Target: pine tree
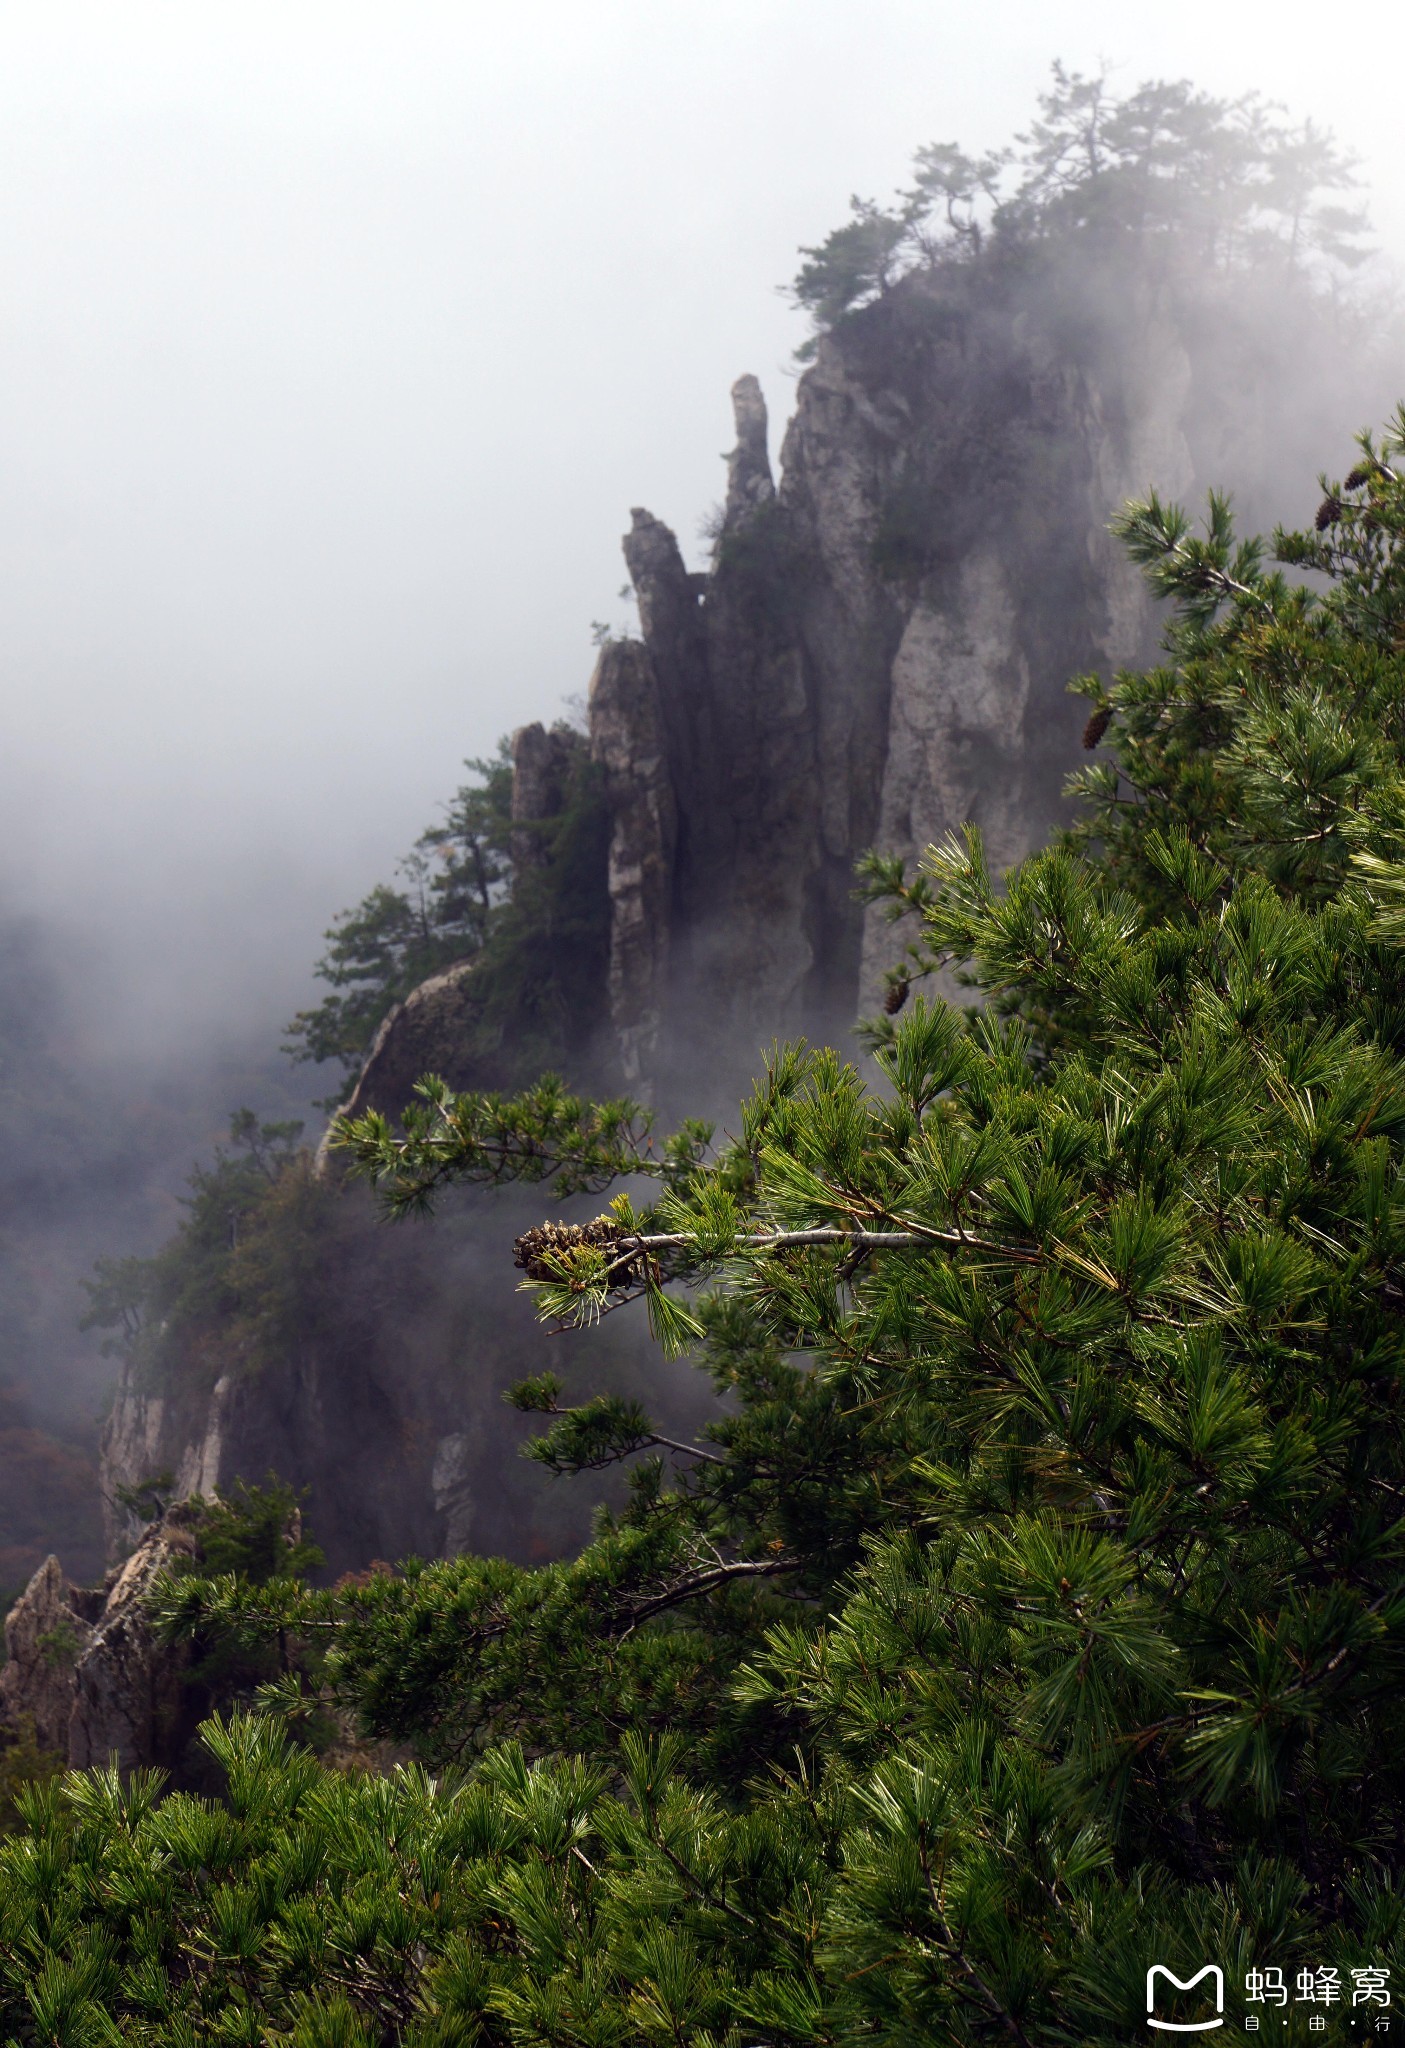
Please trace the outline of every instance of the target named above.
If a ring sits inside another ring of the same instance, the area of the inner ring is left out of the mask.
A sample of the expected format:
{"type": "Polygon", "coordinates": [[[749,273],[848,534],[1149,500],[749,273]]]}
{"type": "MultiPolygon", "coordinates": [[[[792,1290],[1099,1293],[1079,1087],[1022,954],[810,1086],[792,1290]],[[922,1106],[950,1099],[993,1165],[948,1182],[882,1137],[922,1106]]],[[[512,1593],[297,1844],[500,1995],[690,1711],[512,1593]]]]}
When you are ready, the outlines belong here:
{"type": "Polygon", "coordinates": [[[465,762],[472,778],[459,788],[442,823],[426,830],[398,866],[404,887],[377,884],[356,908],[342,913],[325,935],[329,948],[315,971],[333,990],[313,1009],[299,1013],[288,1027],[288,1048],[295,1058],[323,1062],[335,1058],[349,1071],[360,1065],[378,1026],[391,1007],[430,974],[456,960],[477,954],[484,946],[510,885],[510,808],[512,772],[509,740],[503,739],[492,759],[465,762]]]}
{"type": "MultiPolygon", "coordinates": [[[[547,1320],[566,1325],[642,1303],[665,1350],[694,1347],[732,1401],[695,1445],[670,1444],[638,1407],[567,1401],[550,1375],[516,1390],[548,1423],[536,1454],[561,1472],[630,1460],[634,1493],[577,1560],[533,1573],[485,1559],[414,1565],[343,1589],[183,1579],[164,1594],[167,1626],[258,1635],[279,1626],[315,1643],[328,1690],[373,1732],[417,1740],[429,1765],[367,1782],[324,1774],[265,1718],[209,1731],[230,1783],[224,1806],[90,1777],[24,1794],[30,1832],[0,1845],[0,2015],[18,2039],[545,2044],[1125,2043],[1144,2019],[1147,1966],[1223,1966],[1233,1999],[1252,1968],[1400,1969],[1405,1657],[1405,1176],[1405,415],[1324,496],[1313,533],[1275,537],[1278,560],[1322,572],[1325,595],[1293,586],[1213,503],[1204,535],[1155,500],[1127,514],[1125,538],[1176,610],[1160,667],[1083,687],[1095,701],[1080,823],[998,883],[974,834],[930,851],[917,878],[874,860],[866,885],[922,929],[895,981],[905,1000],[871,1030],[880,1086],[833,1052],[778,1048],[730,1143],[693,1124],[664,1141],[634,1104],[586,1104],[550,1081],[518,1098],[459,1096],[429,1081],[398,1132],[377,1116],[343,1127],[345,1145],[401,1209],[456,1181],[550,1181],[564,1194],[652,1176],[650,1206],[619,1195],[594,1225],[543,1224],[516,1251],[547,1320]],[[972,974],[980,1005],[965,1013],[908,988],[953,963],[972,974]]],[[[306,1705],[286,1682],[267,1705],[306,1705]]]]}
{"type": "Polygon", "coordinates": [[[1334,198],[1355,186],[1352,160],[1310,120],[1293,127],[1255,95],[1224,101],[1180,81],[1150,81],[1118,96],[1105,73],[1082,75],[1057,63],[1030,127],[1011,148],[973,158],[952,142],[928,145],[914,155],[914,184],[887,206],[854,196],[849,218],[817,245],[806,247],[791,293],[823,334],[853,311],[887,294],[901,277],[993,256],[1001,262],[1077,238],[1107,247],[1176,245],[1208,268],[1240,272],[1266,263],[1295,272],[1324,268],[1339,278],[1365,261],[1366,212],[1334,198]]]}

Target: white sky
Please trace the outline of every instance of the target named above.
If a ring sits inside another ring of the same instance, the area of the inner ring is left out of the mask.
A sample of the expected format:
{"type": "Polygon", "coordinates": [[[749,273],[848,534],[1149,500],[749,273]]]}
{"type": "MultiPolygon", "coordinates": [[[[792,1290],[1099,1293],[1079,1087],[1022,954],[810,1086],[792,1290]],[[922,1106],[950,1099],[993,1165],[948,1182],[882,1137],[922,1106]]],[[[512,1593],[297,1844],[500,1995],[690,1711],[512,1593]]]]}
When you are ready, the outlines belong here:
{"type": "Polygon", "coordinates": [[[140,4],[0,3],[0,902],[109,934],[136,971],[103,996],[103,1024],[154,1043],[266,1017],[269,1039],[302,999],[323,926],[381,878],[456,784],[459,761],[586,686],[592,619],[621,620],[619,536],[635,503],[666,517],[696,558],[698,521],[721,492],[730,381],[745,369],[762,377],[778,446],[801,325],[777,290],[858,193],[883,198],[904,180],[913,148],[932,139],[993,147],[1025,123],[1054,56],[1082,69],[1108,59],[1121,82],[1180,75],[1227,96],[1254,89],[1324,123],[1359,154],[1382,242],[1405,246],[1405,132],[1386,73],[1388,12],[1187,0],[1173,9],[946,0],[519,0],[519,4],[140,4]]]}

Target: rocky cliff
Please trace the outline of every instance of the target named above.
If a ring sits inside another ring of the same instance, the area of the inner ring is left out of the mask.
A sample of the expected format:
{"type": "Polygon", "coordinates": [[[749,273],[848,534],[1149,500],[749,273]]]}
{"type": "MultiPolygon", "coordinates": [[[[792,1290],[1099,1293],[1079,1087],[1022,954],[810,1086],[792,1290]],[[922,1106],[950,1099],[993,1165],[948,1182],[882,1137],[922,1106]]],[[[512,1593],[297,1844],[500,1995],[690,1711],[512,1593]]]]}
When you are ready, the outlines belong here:
{"type": "MultiPolygon", "coordinates": [[[[803,1033],[845,1045],[902,939],[854,901],[853,865],[868,845],[908,855],[973,819],[999,867],[1042,840],[1058,817],[1083,718],[1067,679],[1149,656],[1157,629],[1136,577],[1106,532],[1118,504],[1150,486],[1177,497],[1232,479],[1249,523],[1310,508],[1312,468],[1384,402],[1363,374],[1345,383],[1330,320],[1299,290],[1062,261],[916,272],[819,341],[772,473],[764,395],[750,375],[733,388],[736,438],[709,568],[689,570],[673,532],[649,511],[636,510],[623,549],[639,600],[640,636],[604,645],[590,686],[588,746],[606,830],[581,886],[600,895],[598,981],[606,994],[574,1038],[574,1081],[658,1099],[666,1111],[727,1112],[772,1036],[803,1033]]],[[[265,1284],[297,1302],[294,1333],[269,1349],[256,1300],[245,1338],[218,1329],[194,1348],[180,1386],[125,1378],[105,1434],[105,1492],[168,1470],[179,1488],[208,1491],[275,1470],[311,1492],[310,1521],[333,1564],[467,1546],[535,1557],[582,1534],[585,1503],[550,1507],[510,1455],[521,1429],[500,1407],[500,1388],[543,1362],[505,1250],[543,1198],[465,1204],[443,1221],[388,1234],[322,1173],[306,1198],[327,1208],[297,1260],[285,1255],[265,1284]]],[[[395,1116],[426,1067],[464,1087],[504,1085],[483,1065],[479,966],[448,967],[386,1019],[352,1100],[395,1116]]],[[[514,739],[513,854],[525,903],[537,886],[542,827],[562,804],[583,743],[532,726],[514,739]]],[[[697,1408],[623,1318],[571,1353],[582,1374],[690,1415],[697,1408]]]]}
{"type": "MultiPolygon", "coordinates": [[[[1300,297],[1279,305],[1245,288],[1070,267],[1003,274],[971,266],[912,276],[822,340],[798,391],[773,482],[764,398],[754,376],[734,385],[736,442],[710,570],[690,574],[672,531],[650,512],[636,509],[622,546],[639,601],[642,638],[605,647],[590,690],[592,747],[610,766],[615,805],[611,1003],[622,1068],[632,1085],[663,1080],[671,1097],[716,1080],[723,1096],[747,1079],[759,1043],[795,1031],[844,1042],[857,1014],[872,1009],[900,942],[876,911],[864,916],[852,895],[855,856],[871,844],[910,857],[970,819],[981,826],[997,868],[1038,844],[1057,821],[1083,718],[1067,680],[1151,657],[1156,625],[1137,576],[1107,532],[1114,511],[1149,486],[1178,499],[1235,479],[1253,517],[1291,510],[1288,442],[1339,446],[1357,422],[1351,396],[1324,370],[1325,334],[1300,297]]],[[[1290,484],[1310,493],[1312,462],[1290,484]]]]}
{"type": "MultiPolygon", "coordinates": [[[[953,262],[914,272],[820,338],[772,469],[766,401],[754,375],[733,385],[735,437],[707,569],[690,570],[671,528],[638,507],[622,547],[639,606],[640,636],[605,643],[588,690],[588,743],[608,816],[608,1042],[577,1045],[579,1078],[665,1098],[669,1108],[725,1107],[753,1073],[758,1047],[780,1033],[847,1042],[856,1018],[875,1007],[902,936],[854,901],[854,861],[869,846],[910,858],[970,820],[981,827],[997,870],[1044,840],[1059,819],[1084,717],[1069,678],[1154,658],[1157,624],[1139,576],[1107,529],[1120,505],[1149,489],[1193,503],[1230,482],[1247,526],[1307,515],[1320,458],[1391,402],[1391,375],[1298,276],[1206,273],[1167,255],[1063,244],[1017,261],[953,262]]],[[[415,992],[383,1026],[351,1102],[395,1114],[427,1066],[465,1087],[490,1085],[470,1044],[475,974],[451,967],[415,992]]],[[[538,831],[562,806],[574,756],[572,737],[533,725],[514,735],[514,866],[530,880],[538,831]]]]}
{"type": "MultiPolygon", "coordinates": [[[[503,1402],[504,1389],[542,1367],[542,1337],[512,1264],[512,1239],[556,1203],[542,1191],[487,1193],[445,1203],[434,1219],[386,1225],[365,1189],[310,1177],[269,1218],[269,1242],[247,1242],[253,1315],[247,1321],[232,1289],[207,1314],[188,1319],[157,1373],[147,1361],[126,1362],[103,1434],[101,1456],[110,1553],[120,1558],[138,1537],[140,1524],[119,1506],[119,1491],[152,1482],[163,1499],[228,1492],[238,1480],[261,1485],[271,1472],[307,1494],[308,1525],[335,1573],[364,1566],[370,1559],[480,1551],[535,1561],[573,1549],[587,1535],[593,1499],[515,1454],[532,1425],[503,1402]]],[[[617,1317],[591,1333],[559,1363],[592,1388],[605,1384],[670,1414],[682,1429],[697,1422],[699,1397],[683,1373],[659,1375],[643,1326],[617,1317]]]]}
{"type": "Polygon", "coordinates": [[[71,1585],[57,1558],[50,1556],[34,1575],[5,1621],[6,1662],[0,1674],[0,1723],[29,1724],[40,1747],[79,1769],[115,1761],[123,1771],[154,1764],[169,1765],[179,1756],[198,1719],[196,1703],[186,1688],[187,1652],[157,1641],[143,1602],[156,1579],[194,1551],[193,1510],[179,1503],[144,1531],[133,1552],[95,1588],[71,1585]]]}

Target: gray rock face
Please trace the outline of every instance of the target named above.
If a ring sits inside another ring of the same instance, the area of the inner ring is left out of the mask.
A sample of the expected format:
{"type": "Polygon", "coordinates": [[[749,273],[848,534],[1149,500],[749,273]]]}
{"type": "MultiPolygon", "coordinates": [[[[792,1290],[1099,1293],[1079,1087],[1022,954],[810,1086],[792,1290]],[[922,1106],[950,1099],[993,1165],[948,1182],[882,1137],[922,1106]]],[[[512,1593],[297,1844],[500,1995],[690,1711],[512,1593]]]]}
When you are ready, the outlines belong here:
{"type": "Polygon", "coordinates": [[[726,1101],[776,1033],[845,1040],[857,1015],[872,1011],[905,934],[853,901],[853,862],[869,845],[910,858],[970,820],[982,828],[993,865],[1003,869],[1044,840],[1063,813],[1062,785],[1078,763],[1082,710],[1066,689],[1072,676],[1150,660],[1157,626],[1140,578],[1106,529],[1122,502],[1153,487],[1175,498],[1239,478],[1255,522],[1285,510],[1265,383],[1272,381],[1301,433],[1306,412],[1328,432],[1324,405],[1306,400],[1324,356],[1303,353],[1307,316],[1202,281],[1041,269],[1004,274],[974,266],[910,278],[820,342],[783,441],[779,487],[771,479],[764,398],[754,376],[737,381],[725,511],[708,573],[689,573],[671,530],[640,508],[622,545],[640,605],[641,644],[614,647],[592,693],[592,742],[628,812],[647,783],[650,811],[673,829],[621,824],[610,991],[622,1066],[632,1088],[658,1078],[676,1105],[726,1101]],[[637,874],[647,869],[650,909],[642,922],[637,874]]]}
{"type": "MultiPolygon", "coordinates": [[[[513,1238],[556,1204],[538,1188],[475,1194],[444,1206],[435,1218],[389,1225],[361,1184],[313,1180],[298,1198],[316,1203],[316,1234],[301,1238],[294,1307],[279,1326],[276,1340],[251,1358],[240,1337],[210,1322],[194,1328],[155,1384],[146,1369],[124,1366],[103,1438],[101,1472],[107,1497],[168,1474],[167,1492],[227,1493],[238,1481],[261,1486],[271,1473],[307,1494],[307,1523],[333,1574],[363,1568],[369,1559],[443,1555],[467,1549],[528,1560],[570,1552],[587,1536],[596,1496],[590,1486],[566,1487],[516,1452],[533,1423],[504,1404],[504,1388],[542,1368],[542,1332],[512,1264],[513,1238]]],[[[585,1333],[572,1363],[584,1382],[646,1400],[684,1435],[697,1421],[702,1398],[684,1372],[660,1376],[642,1319],[613,1318],[585,1333]]],[[[130,1520],[113,1511],[108,1530],[111,1557],[123,1557],[142,1534],[130,1520]]],[[[599,1198],[582,1197],[577,1212],[594,1213],[599,1198]]]]}
{"type": "Polygon", "coordinates": [[[592,678],[589,697],[592,757],[603,771],[611,822],[608,875],[611,910],[609,1001],[625,1086],[637,1092],[645,1091],[656,1060],[663,1003],[667,992],[677,814],[652,657],[640,642],[607,642],[592,678]]]}
{"type": "Polygon", "coordinates": [[[476,1447],[472,1436],[464,1432],[452,1432],[441,1437],[436,1444],[431,1476],[434,1509],[443,1519],[442,1549],[446,1555],[456,1555],[471,1548],[475,1502],[473,1475],[476,1447]]]}
{"type": "Polygon", "coordinates": [[[191,1733],[194,1717],[184,1678],[189,1656],[183,1647],[158,1642],[143,1604],[156,1578],[195,1548],[188,1526],[191,1511],[178,1504],[146,1531],[139,1545],[105,1585],[103,1605],[74,1669],[74,1699],[69,1725],[68,1755],[71,1767],[82,1768],[114,1761],[123,1772],[155,1763],[165,1764],[175,1759],[191,1733]]]}
{"type": "Polygon", "coordinates": [[[563,806],[571,767],[580,744],[578,736],[534,723],[515,731],[511,740],[513,771],[511,817],[514,828],[511,841],[512,860],[519,871],[539,866],[543,859],[542,838],[532,829],[557,817],[563,806]]]}
{"type": "MultiPolygon", "coordinates": [[[[462,1056],[477,1010],[474,983],[475,960],[469,959],[454,963],[422,982],[386,1015],[377,1030],[365,1060],[339,1113],[359,1117],[374,1108],[393,1115],[412,1099],[415,1085],[427,1072],[444,1076],[460,1087],[471,1085],[462,1056]]],[[[317,1150],[317,1171],[329,1171],[335,1157],[329,1145],[330,1125],[317,1150]]]]}
{"type": "Polygon", "coordinates": [[[190,1403],[142,1388],[125,1372],[103,1435],[102,1457],[109,1555],[125,1555],[138,1535],[138,1526],[126,1511],[113,1505],[117,1485],[142,1484],[164,1473],[166,1490],[177,1499],[216,1493],[221,1482],[224,1446],[240,1404],[239,1388],[232,1375],[221,1375],[209,1391],[190,1403]]]}
{"type": "MultiPolygon", "coordinates": [[[[373,1555],[436,1550],[442,1535],[430,1495],[428,1466],[439,1407],[455,1405],[452,1388],[435,1404],[428,1371],[415,1369],[438,1310],[435,1303],[417,1320],[410,1294],[426,1289],[427,1235],[423,1263],[404,1262],[396,1235],[369,1217],[369,1202],[328,1192],[328,1201],[352,1213],[322,1241],[331,1272],[308,1280],[308,1292],[320,1286],[314,1331],[261,1372],[226,1370],[209,1386],[198,1379],[157,1392],[124,1367],[102,1437],[100,1467],[105,1496],[165,1474],[171,1494],[212,1496],[240,1481],[261,1485],[270,1472],[316,1492],[315,1532],[336,1569],[347,1569],[373,1555]],[[332,1296],[346,1303],[340,1322],[333,1320],[332,1296]]],[[[109,1557],[124,1558],[140,1535],[129,1516],[110,1506],[106,1512],[109,1557]]]]}
{"type": "Polygon", "coordinates": [[[727,458],[728,482],[725,518],[733,524],[773,501],[775,495],[768,450],[768,415],[761,387],[755,375],[745,374],[731,387],[737,443],[727,458]]]}
{"type": "Polygon", "coordinates": [[[69,1583],[57,1558],[51,1555],[38,1569],[4,1621],[6,1664],[0,1672],[0,1719],[13,1725],[29,1720],[40,1748],[68,1757],[69,1727],[74,1699],[74,1672],[78,1660],[92,1640],[93,1629],[81,1611],[83,1594],[69,1583]]]}
{"type": "MultiPolygon", "coordinates": [[[[670,897],[668,981],[655,1002],[663,1063],[694,1077],[716,1073],[719,1043],[755,1044],[796,1022],[829,974],[830,935],[814,912],[826,858],[825,819],[848,885],[850,761],[842,789],[823,784],[816,721],[823,714],[797,630],[806,566],[795,529],[771,486],[764,405],[755,378],[743,378],[733,391],[739,443],[729,463],[729,493],[715,566],[702,591],[686,570],[673,535],[649,514],[636,511],[624,551],[636,588],[677,819],[670,897]]],[[[615,752],[629,755],[629,739],[616,733],[615,752]]],[[[629,1032],[632,1019],[621,1014],[616,1027],[629,1032]]]]}
{"type": "MultiPolygon", "coordinates": [[[[909,292],[909,304],[821,343],[785,439],[778,495],[766,464],[764,404],[754,378],[733,388],[737,436],[723,526],[701,604],[667,527],[638,511],[626,544],[679,811],[672,877],[672,954],[664,996],[649,988],[650,1033],[693,1076],[726,1048],[748,1062],[776,1031],[843,1038],[898,948],[892,928],[853,905],[854,860],[870,843],[909,856],[969,818],[985,827],[993,860],[1004,867],[1048,833],[1075,750],[1079,718],[1064,689],[1076,670],[1114,666],[1147,648],[1150,612],[1103,535],[1106,519],[1136,481],[1184,490],[1191,465],[1175,421],[1185,379],[1159,371],[1139,394],[1133,443],[1116,447],[1091,370],[1060,364],[1049,338],[1011,314],[999,325],[984,307],[960,309],[967,333],[950,337],[950,310],[909,292]]],[[[640,1021],[624,1007],[615,1016],[624,1043],[640,1021]]]]}
{"type": "Polygon", "coordinates": [[[183,1648],[158,1643],[142,1603],[156,1578],[195,1546],[189,1528],[192,1513],[182,1503],[149,1527],[130,1556],[95,1589],[72,1587],[53,1556],[36,1573],[4,1622],[8,1662],[0,1676],[0,1719],[32,1722],[40,1745],[64,1756],[73,1769],[115,1762],[122,1771],[174,1761],[189,1735],[194,1716],[184,1678],[189,1658],[183,1648]]]}

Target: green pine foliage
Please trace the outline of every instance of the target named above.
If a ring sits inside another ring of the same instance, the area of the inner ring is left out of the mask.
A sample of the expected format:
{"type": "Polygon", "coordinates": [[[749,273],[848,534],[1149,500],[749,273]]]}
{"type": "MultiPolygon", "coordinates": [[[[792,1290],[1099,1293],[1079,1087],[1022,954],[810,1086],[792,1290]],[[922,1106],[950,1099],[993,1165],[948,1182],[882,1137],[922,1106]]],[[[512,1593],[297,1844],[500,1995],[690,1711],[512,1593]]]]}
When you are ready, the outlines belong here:
{"type": "MultiPolygon", "coordinates": [[[[1127,513],[1124,536],[1174,610],[1162,665],[1084,688],[1094,699],[1078,826],[998,883],[974,834],[929,852],[919,877],[875,860],[866,886],[919,928],[872,1039],[879,1082],[831,1052],[777,1048],[731,1140],[692,1126],[661,1140],[634,1104],[589,1105],[549,1083],[520,1098],[466,1096],[429,1082],[400,1133],[373,1116],[342,1127],[344,1145],[402,1209],[457,1181],[633,1187],[590,1226],[545,1225],[518,1240],[523,1280],[558,1327],[643,1304],[665,1348],[693,1347],[724,1399],[693,1444],[667,1441],[638,1403],[567,1398],[560,1374],[540,1373],[513,1397],[547,1424],[534,1454],[563,1474],[626,1461],[633,1492],[577,1559],[537,1571],[463,1558],[318,1591],[287,1577],[173,1580],[161,1598],[170,1630],[312,1643],[318,1684],[370,1734],[415,1741],[427,1765],[368,1780],[324,1771],[264,1717],[210,1727],[228,1796],[207,1801],[89,1776],[22,1794],[29,1832],[0,1845],[0,2018],[19,2041],[254,2042],[818,2048],[844,2043],[1125,2043],[1144,2021],[1146,1968],[1337,1967],[1405,1963],[1399,1869],[1405,1769],[1405,505],[1403,416],[1325,496],[1312,534],[1276,536],[1272,571],[1215,504],[1203,535],[1154,500],[1127,513]],[[980,998],[965,1012],[910,988],[959,966],[980,998]]],[[[268,1710],[306,1710],[305,1682],[268,1687],[268,1710]]]]}
{"type": "MultiPolygon", "coordinates": [[[[195,1495],[176,1509],[193,1547],[172,1569],[175,1576],[224,1577],[239,1585],[256,1588],[295,1582],[319,1571],[325,1561],[321,1548],[307,1537],[302,1520],[303,1497],[271,1472],[262,1487],[238,1480],[210,1498],[195,1495]]],[[[212,1713],[249,1703],[260,1685],[305,1667],[310,1652],[279,1633],[254,1642],[218,1628],[208,1631],[192,1629],[184,1678],[191,1700],[190,1724],[212,1713]]],[[[300,1724],[302,1737],[329,1735],[329,1725],[324,1717],[300,1724]]]]}
{"type": "MultiPolygon", "coordinates": [[[[518,847],[530,835],[536,858],[514,874],[509,857],[510,761],[506,739],[492,763],[470,763],[481,779],[459,791],[445,824],[422,835],[412,860],[415,898],[381,887],[338,923],[322,972],[335,992],[294,1024],[302,1058],[359,1061],[385,1014],[424,976],[461,957],[473,959],[472,997],[456,1048],[463,1068],[496,1085],[521,1088],[548,1068],[588,1066],[604,1011],[608,941],[607,820],[596,772],[581,745],[575,752],[560,813],[547,821],[518,821],[510,830],[518,847]]],[[[103,1331],[103,1349],[127,1362],[139,1387],[191,1395],[224,1373],[249,1374],[303,1346],[336,1338],[352,1347],[378,1319],[384,1302],[366,1298],[397,1286],[393,1260],[383,1246],[368,1246],[363,1206],[315,1172],[298,1123],[264,1123],[246,1107],[231,1116],[229,1144],[191,1175],[181,1225],[156,1255],[100,1259],[89,1282],[82,1328],[103,1331]]]]}
{"type": "Polygon", "coordinates": [[[1326,265],[1340,275],[1364,261],[1365,213],[1336,197],[1354,186],[1351,161],[1312,122],[1289,126],[1257,95],[1225,102],[1180,81],[1150,81],[1119,97],[1104,74],[1089,77],[1056,64],[1032,125],[1014,148],[972,158],[955,144],[932,144],[916,152],[912,185],[887,208],[855,196],[848,219],[804,255],[791,290],[822,334],[855,309],[886,295],[902,276],[995,256],[1023,260],[1040,247],[1075,236],[1103,245],[1180,246],[1199,265],[1239,271],[1266,264],[1295,271],[1326,265]]]}
{"type": "Polygon", "coordinates": [[[8,1723],[0,1733],[0,1836],[22,1825],[19,1801],[28,1787],[47,1783],[63,1774],[66,1758],[40,1747],[32,1719],[23,1719],[16,1723],[8,1723]]]}
{"type": "Polygon", "coordinates": [[[324,1198],[309,1177],[299,1121],[264,1123],[247,1107],[231,1116],[229,1146],[218,1148],[214,1163],[191,1174],[182,1225],[154,1257],[103,1258],[85,1285],[89,1303],[80,1327],[105,1331],[104,1349],[130,1364],[139,1385],[158,1387],[170,1380],[173,1359],[192,1351],[213,1366],[216,1332],[226,1349],[255,1367],[263,1355],[268,1323],[299,1287],[301,1258],[324,1198]]]}
{"type": "Polygon", "coordinates": [[[315,971],[333,990],[315,1008],[298,1014],[288,1028],[289,1049],[295,1058],[320,1062],[337,1059],[347,1071],[359,1066],[385,1014],[429,974],[481,950],[510,878],[509,832],[512,773],[509,741],[502,740],[493,759],[466,762],[472,779],[459,789],[442,823],[425,831],[400,866],[404,887],[378,884],[359,905],[339,916],[326,935],[329,948],[315,971]]]}
{"type": "Polygon", "coordinates": [[[485,1078],[480,1085],[521,1089],[548,1069],[589,1070],[596,1054],[596,1034],[606,1022],[609,931],[608,855],[610,826],[599,770],[581,743],[574,752],[560,813],[547,820],[513,827],[516,837],[531,836],[535,858],[512,873],[508,890],[493,911],[474,974],[475,1018],[462,1058],[485,1078]]]}
{"type": "Polygon", "coordinates": [[[317,1570],[323,1562],[322,1551],[303,1534],[300,1496],[272,1473],[261,1487],[239,1480],[208,1501],[196,1495],[190,1503],[194,1510],[195,1563],[205,1575],[235,1576],[247,1584],[262,1586],[281,1580],[295,1580],[317,1570]]]}
{"type": "Polygon", "coordinates": [[[492,759],[469,761],[472,779],[458,790],[442,823],[425,831],[400,866],[403,887],[381,884],[328,930],[328,950],[315,971],[332,989],[315,1008],[298,1014],[289,1027],[288,1050],[298,1060],[338,1061],[345,1073],[358,1069],[387,1013],[424,980],[452,964],[474,960],[474,1021],[463,1051],[464,1061],[515,1087],[584,1049],[600,1017],[608,912],[605,878],[608,824],[595,771],[577,734],[555,728],[574,742],[561,812],[547,820],[511,820],[512,748],[504,737],[492,759]],[[527,841],[533,857],[525,865],[513,859],[527,841]]]}

